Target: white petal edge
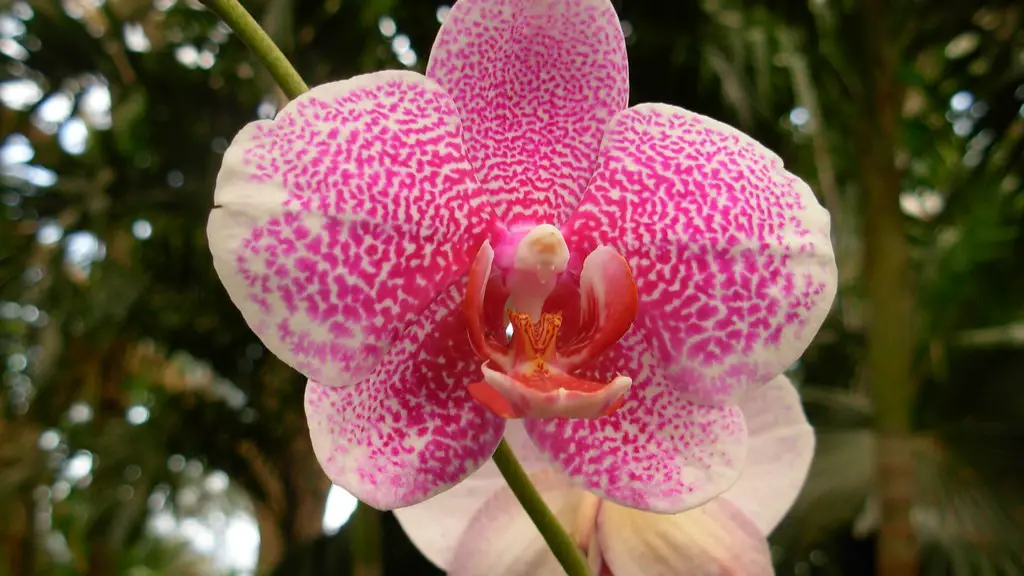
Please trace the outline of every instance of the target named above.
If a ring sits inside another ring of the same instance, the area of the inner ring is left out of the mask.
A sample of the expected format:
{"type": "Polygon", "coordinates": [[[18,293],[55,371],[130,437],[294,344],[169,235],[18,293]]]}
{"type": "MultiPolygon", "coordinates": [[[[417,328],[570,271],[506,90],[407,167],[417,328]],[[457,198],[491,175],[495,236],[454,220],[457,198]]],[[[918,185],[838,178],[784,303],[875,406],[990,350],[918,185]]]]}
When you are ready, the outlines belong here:
{"type": "Polygon", "coordinates": [[[750,517],[764,534],[770,534],[796,501],[809,472],[815,449],[815,434],[806,417],[798,391],[786,376],[780,375],[761,387],[750,392],[740,403],[748,429],[748,452],[738,481],[722,496],[735,504],[750,517]]]}

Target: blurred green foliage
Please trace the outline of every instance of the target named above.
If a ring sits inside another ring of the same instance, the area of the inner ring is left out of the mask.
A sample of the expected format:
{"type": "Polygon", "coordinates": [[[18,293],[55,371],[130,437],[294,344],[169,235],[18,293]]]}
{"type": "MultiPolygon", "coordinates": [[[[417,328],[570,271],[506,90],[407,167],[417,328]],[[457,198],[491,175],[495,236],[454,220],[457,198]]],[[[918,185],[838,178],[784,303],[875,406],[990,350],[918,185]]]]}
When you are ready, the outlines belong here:
{"type": "MultiPolygon", "coordinates": [[[[302,411],[302,379],[264,352],[224,293],[211,266],[204,230],[220,156],[237,129],[253,118],[272,115],[284,100],[263,69],[223,24],[194,0],[0,0],[0,358],[4,359],[0,406],[0,574],[205,574],[228,570],[181,537],[181,531],[226,530],[238,513],[254,519],[260,535],[259,570],[281,574],[351,574],[353,533],[381,530],[385,574],[437,574],[408,542],[391,516],[362,515],[335,535],[325,536],[320,525],[329,485],[311,454],[302,411]]],[[[894,165],[900,178],[904,233],[910,244],[910,284],[917,321],[913,371],[916,482],[911,521],[921,542],[923,574],[1024,574],[1024,387],[1024,189],[1024,7],[1018,2],[905,0],[890,3],[881,18],[891,26],[899,87],[894,165]]],[[[820,436],[818,456],[801,500],[773,538],[780,574],[873,574],[873,539],[884,516],[877,497],[870,367],[865,365],[864,227],[874,216],[864,209],[863,162],[871,141],[854,137],[868,116],[872,72],[864,57],[868,4],[853,0],[668,2],[635,0],[615,2],[627,32],[633,102],[670,102],[733,123],[777,151],[813,186],[832,213],[841,280],[840,296],[816,342],[793,371],[820,436]]],[[[246,3],[311,85],[383,68],[423,69],[443,3],[427,0],[264,0],[246,3]],[[400,50],[387,31],[409,38],[409,50],[400,50]]]]}

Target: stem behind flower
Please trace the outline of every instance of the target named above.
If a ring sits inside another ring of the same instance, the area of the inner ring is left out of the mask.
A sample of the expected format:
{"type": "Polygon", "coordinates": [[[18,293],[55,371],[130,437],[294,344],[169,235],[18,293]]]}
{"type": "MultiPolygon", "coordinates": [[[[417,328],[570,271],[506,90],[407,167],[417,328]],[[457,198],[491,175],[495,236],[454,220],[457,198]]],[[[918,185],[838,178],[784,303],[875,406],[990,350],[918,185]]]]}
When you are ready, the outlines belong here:
{"type": "Polygon", "coordinates": [[[589,567],[579,549],[546,504],[522,467],[507,442],[502,438],[492,458],[512,491],[534,523],[554,555],[569,576],[589,576],[589,567]]]}
{"type": "Polygon", "coordinates": [[[203,0],[206,5],[220,16],[248,47],[253,51],[268,70],[289,99],[293,99],[307,91],[308,87],[275,43],[256,21],[237,0],[203,0]]]}

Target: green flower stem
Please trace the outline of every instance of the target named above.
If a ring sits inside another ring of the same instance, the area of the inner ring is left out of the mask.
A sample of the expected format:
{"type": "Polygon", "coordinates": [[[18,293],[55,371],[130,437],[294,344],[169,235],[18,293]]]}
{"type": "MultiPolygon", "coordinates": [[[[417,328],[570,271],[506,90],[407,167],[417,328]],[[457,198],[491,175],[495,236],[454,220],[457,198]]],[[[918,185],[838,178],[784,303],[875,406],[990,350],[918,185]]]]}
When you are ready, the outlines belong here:
{"type": "Polygon", "coordinates": [[[278,47],[257,22],[246,10],[238,0],[204,0],[205,4],[220,16],[239,37],[257,56],[290,100],[308,91],[308,87],[278,47]]]}
{"type": "Polygon", "coordinates": [[[549,547],[566,572],[568,576],[588,576],[590,572],[588,564],[575,543],[543,500],[541,496],[518,461],[510,446],[502,439],[492,457],[495,463],[512,491],[536,526],[549,547]]]}
{"type": "MultiPolygon", "coordinates": [[[[543,500],[506,442],[502,439],[492,458],[513,492],[566,572],[568,576],[590,576],[587,562],[576,545],[543,500]]],[[[308,87],[281,51],[256,21],[237,0],[203,0],[207,5],[220,16],[264,64],[288,98],[293,99],[307,91],[308,87]]]]}

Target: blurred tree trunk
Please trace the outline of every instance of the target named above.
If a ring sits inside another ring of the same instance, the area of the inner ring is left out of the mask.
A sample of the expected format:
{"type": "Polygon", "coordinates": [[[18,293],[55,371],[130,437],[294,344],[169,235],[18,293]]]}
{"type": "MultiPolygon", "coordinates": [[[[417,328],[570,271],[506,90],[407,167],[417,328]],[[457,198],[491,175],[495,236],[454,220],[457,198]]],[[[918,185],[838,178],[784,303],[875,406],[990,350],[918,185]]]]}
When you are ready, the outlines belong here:
{"type": "Polygon", "coordinates": [[[899,201],[901,174],[895,162],[898,123],[903,91],[896,77],[900,51],[895,41],[886,0],[864,0],[866,107],[858,143],[865,208],[864,268],[869,316],[866,334],[868,371],[876,408],[877,451],[876,456],[876,488],[881,500],[882,516],[878,542],[877,569],[880,576],[912,576],[918,574],[918,546],[910,519],[914,487],[915,466],[912,453],[911,414],[915,389],[911,369],[914,346],[914,318],[908,270],[908,248],[899,201]]]}
{"type": "Polygon", "coordinates": [[[382,539],[381,512],[367,505],[360,502],[357,507],[351,520],[353,527],[350,543],[352,554],[353,569],[351,573],[355,576],[379,576],[383,575],[382,554],[382,539]]]}
{"type": "Polygon", "coordinates": [[[270,574],[276,566],[280,563],[284,556],[285,544],[285,538],[279,522],[278,514],[263,501],[254,502],[255,514],[259,526],[260,542],[256,574],[261,575],[270,574]]]}
{"type": "Polygon", "coordinates": [[[4,573],[14,576],[34,574],[35,546],[35,533],[33,523],[34,501],[31,493],[21,495],[12,505],[11,515],[4,523],[3,537],[4,553],[7,565],[4,573]]]}
{"type": "Polygon", "coordinates": [[[281,465],[274,465],[251,444],[243,445],[240,451],[246,459],[264,494],[264,499],[254,503],[261,537],[257,574],[270,574],[289,551],[323,537],[323,521],[324,507],[330,483],[323,474],[315,458],[306,429],[302,427],[303,433],[295,436],[287,444],[287,448],[273,460],[281,465]]]}
{"type": "MultiPolygon", "coordinates": [[[[91,389],[88,393],[95,398],[92,403],[96,408],[92,426],[100,434],[112,420],[123,417],[124,411],[127,404],[123,387],[125,376],[125,359],[129,344],[125,339],[119,337],[107,342],[93,343],[92,357],[97,360],[82,366],[91,373],[83,373],[83,379],[91,389]]],[[[119,542],[115,542],[112,532],[107,525],[111,519],[107,518],[90,531],[87,550],[88,557],[86,575],[91,576],[105,576],[117,573],[117,559],[119,555],[119,542]]]]}
{"type": "Polygon", "coordinates": [[[313,451],[305,418],[296,418],[300,421],[296,433],[291,440],[285,459],[287,463],[289,492],[292,505],[289,510],[289,540],[300,543],[311,542],[323,536],[323,519],[326,500],[331,484],[322,471],[313,451]]]}
{"type": "Polygon", "coordinates": [[[89,576],[108,576],[116,573],[116,565],[108,545],[104,542],[98,540],[94,540],[89,544],[88,557],[88,562],[86,574],[89,576]]]}
{"type": "Polygon", "coordinates": [[[280,433],[273,444],[259,447],[247,442],[238,448],[245,459],[263,494],[262,501],[256,503],[261,539],[258,574],[270,574],[290,551],[323,537],[323,517],[326,500],[331,484],[322,471],[313,451],[304,414],[281,402],[281,398],[289,398],[295,387],[301,385],[296,373],[279,360],[270,359],[261,367],[261,374],[264,409],[281,424],[280,433]]]}

